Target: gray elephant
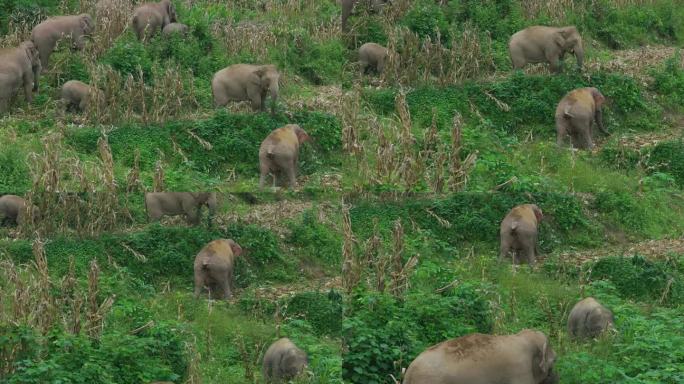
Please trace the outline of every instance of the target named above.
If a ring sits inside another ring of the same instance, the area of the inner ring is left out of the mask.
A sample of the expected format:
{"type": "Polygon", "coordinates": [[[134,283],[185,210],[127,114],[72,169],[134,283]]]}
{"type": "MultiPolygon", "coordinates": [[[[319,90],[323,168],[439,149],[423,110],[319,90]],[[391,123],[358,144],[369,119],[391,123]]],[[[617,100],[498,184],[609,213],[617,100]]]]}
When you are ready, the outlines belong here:
{"type": "Polygon", "coordinates": [[[500,228],[500,252],[499,259],[500,261],[507,257],[510,252],[513,252],[513,260],[515,264],[519,264],[524,260],[531,265],[535,264],[538,253],[538,227],[543,218],[542,210],[536,205],[532,204],[524,204],[515,207],[508,213],[501,223],[500,228]]]}
{"type": "Polygon", "coordinates": [[[597,337],[606,330],[614,329],[614,320],[613,313],[592,297],[588,297],[578,302],[571,311],[568,318],[568,332],[570,337],[582,339],[585,338],[593,338],[597,337]]]}
{"type": "Polygon", "coordinates": [[[216,193],[202,192],[203,193],[183,192],[155,192],[145,194],[145,205],[150,221],[159,221],[163,215],[185,215],[188,224],[195,225],[199,223],[201,214],[201,207],[206,206],[209,212],[209,225],[216,211],[217,201],[216,193]]]}
{"type": "Polygon", "coordinates": [[[275,110],[279,89],[279,81],[280,75],[274,65],[262,65],[236,64],[216,72],[211,82],[214,103],[216,107],[224,106],[230,101],[250,100],[252,109],[256,111],[264,111],[266,96],[270,94],[272,105],[271,113],[275,115],[275,110]]]}
{"type": "Polygon", "coordinates": [[[281,383],[294,378],[303,372],[308,363],[308,358],[306,353],[295,345],[289,338],[281,338],[272,344],[267,350],[263,359],[262,375],[266,383],[281,383]]]}
{"type": "Polygon", "coordinates": [[[91,35],[95,29],[95,24],[92,18],[89,14],[84,13],[79,15],[52,17],[42,22],[33,28],[31,38],[39,51],[41,64],[45,70],[48,66],[49,58],[55,48],[57,42],[65,38],[71,39],[72,49],[83,50],[85,43],[85,37],[91,35]]]}
{"type": "Polygon", "coordinates": [[[32,218],[35,220],[39,220],[41,216],[38,207],[34,205],[33,206],[32,212],[29,212],[27,201],[22,197],[15,195],[4,195],[0,197],[0,224],[5,225],[13,223],[20,225],[24,222],[28,214],[32,213],[32,218]]]}
{"type": "Polygon", "coordinates": [[[284,174],[288,177],[290,188],[293,189],[296,187],[296,171],[298,164],[299,149],[301,144],[311,140],[309,135],[299,125],[293,124],[289,124],[271,132],[262,142],[259,151],[260,173],[260,188],[263,188],[266,178],[269,173],[273,175],[273,185],[276,186],[276,180],[279,175],[284,174]]]}
{"type": "Polygon", "coordinates": [[[38,51],[32,41],[24,41],[16,48],[10,48],[0,49],[0,114],[8,110],[10,102],[20,88],[23,88],[26,101],[31,104],[33,97],[33,91],[38,92],[38,83],[41,70],[41,65],[38,51]]]}
{"type": "Polygon", "coordinates": [[[552,71],[558,74],[561,70],[560,63],[566,53],[573,53],[576,59],[578,68],[582,69],[584,58],[584,51],[581,37],[575,26],[569,26],[560,28],[543,26],[531,26],[512,35],[509,42],[509,52],[514,69],[520,69],[529,63],[537,63],[548,62],[552,71]]]}
{"type": "Polygon", "coordinates": [[[165,26],[162,31],[162,35],[167,36],[173,35],[174,34],[181,34],[182,36],[186,36],[189,30],[189,28],[186,24],[179,23],[173,22],[175,23],[170,23],[165,26]]]}
{"type": "Polygon", "coordinates": [[[592,87],[588,87],[574,90],[565,95],[558,105],[555,113],[555,117],[557,134],[557,145],[562,146],[566,136],[570,136],[573,147],[581,149],[593,149],[594,145],[593,140],[592,123],[595,122],[600,131],[605,135],[610,135],[603,126],[602,107],[606,99],[597,88],[592,87]]]}
{"type": "Polygon", "coordinates": [[[389,55],[389,50],[381,45],[374,43],[364,43],[359,49],[359,59],[362,75],[366,73],[370,67],[378,73],[382,73],[389,55]]]}
{"type": "Polygon", "coordinates": [[[82,112],[86,110],[92,101],[95,101],[101,105],[104,105],[104,95],[101,90],[77,80],[71,80],[64,83],[61,90],[61,101],[66,110],[76,109],[82,112]]]}
{"type": "Polygon", "coordinates": [[[135,9],[132,20],[132,26],[139,40],[144,41],[148,40],[170,23],[175,22],[177,18],[175,7],[170,0],[162,0],[159,2],[154,2],[142,4],[135,9]]]}
{"type": "Polygon", "coordinates": [[[205,287],[209,289],[210,298],[215,299],[228,299],[232,298],[233,271],[236,258],[242,254],[242,249],[236,242],[231,239],[220,239],[209,242],[196,256],[194,263],[194,297],[198,298],[202,291],[205,287]]]}
{"type": "Polygon", "coordinates": [[[374,12],[380,12],[385,5],[390,3],[390,0],[341,0],[340,2],[342,11],[341,18],[341,25],[343,31],[347,31],[347,21],[352,12],[356,5],[360,3],[368,6],[368,9],[374,12]]]}
{"type": "Polygon", "coordinates": [[[429,348],[416,357],[405,372],[403,384],[489,384],[498,383],[521,384],[556,384],[559,379],[554,370],[556,356],[545,333],[527,329],[512,335],[489,335],[476,333],[443,342],[429,348]]]}

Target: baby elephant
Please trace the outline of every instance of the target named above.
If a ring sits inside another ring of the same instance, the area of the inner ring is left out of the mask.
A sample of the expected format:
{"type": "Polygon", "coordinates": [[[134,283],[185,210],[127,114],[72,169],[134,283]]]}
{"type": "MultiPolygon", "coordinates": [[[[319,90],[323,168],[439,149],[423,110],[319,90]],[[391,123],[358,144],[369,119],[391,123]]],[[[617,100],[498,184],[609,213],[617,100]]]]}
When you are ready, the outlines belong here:
{"type": "Polygon", "coordinates": [[[524,204],[515,207],[510,211],[501,223],[500,230],[500,253],[499,260],[503,260],[512,250],[514,254],[513,260],[515,264],[519,264],[524,259],[531,265],[535,264],[538,253],[537,245],[538,235],[538,227],[543,217],[542,211],[537,205],[531,204],[524,204]]]}
{"type": "Polygon", "coordinates": [[[364,75],[368,70],[370,68],[374,69],[377,73],[382,73],[389,55],[389,50],[381,45],[374,43],[364,43],[359,49],[359,60],[361,68],[361,74],[364,75]]]}
{"type": "Polygon", "coordinates": [[[229,299],[233,296],[231,291],[235,259],[242,254],[242,249],[236,242],[231,239],[219,239],[210,242],[197,254],[194,263],[194,297],[197,299],[204,287],[209,288],[210,298],[215,299],[229,299]]]}
{"type": "Polygon", "coordinates": [[[163,215],[185,215],[187,223],[193,225],[199,224],[201,213],[201,206],[207,206],[209,213],[209,225],[216,210],[217,202],[216,193],[211,193],[205,192],[201,193],[185,192],[155,192],[155,193],[145,193],[145,205],[150,221],[159,221],[163,215]]]}
{"type": "Polygon", "coordinates": [[[70,80],[63,84],[61,92],[61,99],[65,109],[76,109],[82,112],[87,109],[91,101],[95,100],[97,102],[102,106],[104,102],[104,96],[101,90],[77,80],[70,80]]]}
{"type": "Polygon", "coordinates": [[[287,338],[281,338],[272,344],[265,353],[263,360],[263,367],[262,372],[264,380],[268,383],[280,383],[292,379],[300,374],[304,370],[308,363],[308,358],[306,353],[295,345],[292,341],[287,338]]]}
{"type": "Polygon", "coordinates": [[[578,302],[571,311],[568,318],[568,332],[570,337],[579,339],[588,338],[595,338],[608,329],[614,329],[614,322],[613,313],[592,297],[588,297],[578,302]]]}
{"type": "Polygon", "coordinates": [[[260,188],[263,188],[266,178],[270,172],[273,176],[273,185],[275,188],[278,175],[283,174],[287,175],[291,189],[296,188],[296,169],[298,164],[299,148],[302,143],[310,140],[309,135],[298,125],[292,123],[271,132],[261,144],[259,152],[260,170],[260,188]]]}
{"type": "Polygon", "coordinates": [[[179,23],[173,22],[175,23],[170,23],[165,26],[162,31],[163,36],[169,36],[175,34],[180,34],[184,36],[187,35],[189,29],[187,25],[180,23],[179,23]]]}
{"type": "MultiPolygon", "coordinates": [[[[26,200],[20,196],[12,195],[4,195],[0,197],[0,224],[5,225],[10,223],[14,223],[20,225],[23,223],[28,213],[28,208],[26,200]]],[[[40,211],[34,204],[32,212],[34,220],[40,219],[40,211]]]]}
{"type": "Polygon", "coordinates": [[[225,68],[215,73],[211,84],[214,103],[216,107],[226,106],[229,101],[237,101],[250,100],[253,111],[264,111],[266,98],[270,94],[272,105],[271,114],[275,114],[275,104],[278,97],[280,75],[274,65],[264,65],[236,64],[225,68]]]}
{"type": "Polygon", "coordinates": [[[600,131],[605,135],[610,135],[603,126],[602,111],[602,106],[605,102],[605,98],[597,88],[591,87],[576,89],[566,94],[562,100],[558,104],[555,115],[557,134],[557,145],[562,147],[565,136],[570,136],[574,148],[587,149],[591,150],[594,146],[592,136],[592,123],[595,121],[600,131]]]}

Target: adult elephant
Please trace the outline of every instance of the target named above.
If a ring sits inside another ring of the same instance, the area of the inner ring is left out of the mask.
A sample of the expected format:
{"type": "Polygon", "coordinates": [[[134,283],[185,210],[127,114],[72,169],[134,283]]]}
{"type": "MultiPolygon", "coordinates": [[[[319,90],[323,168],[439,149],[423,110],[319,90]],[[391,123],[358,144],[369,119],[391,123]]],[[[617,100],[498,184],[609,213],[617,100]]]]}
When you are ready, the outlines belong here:
{"type": "Polygon", "coordinates": [[[16,48],[8,48],[0,50],[0,113],[6,112],[9,106],[10,101],[21,87],[24,89],[25,98],[28,103],[32,102],[33,96],[32,92],[38,92],[38,81],[41,70],[41,65],[38,51],[32,41],[24,41],[16,48]]]}
{"type": "Polygon", "coordinates": [[[556,359],[556,355],[552,348],[546,335],[538,331],[525,329],[516,334],[495,336],[477,333],[446,341],[431,347],[422,353],[408,366],[402,384],[492,384],[496,383],[517,384],[555,384],[560,380],[553,369],[556,359]]]}
{"type": "Polygon", "coordinates": [[[390,3],[390,0],[341,0],[340,2],[342,11],[341,20],[342,30],[345,31],[347,30],[347,20],[351,14],[354,8],[358,4],[366,4],[370,6],[369,8],[375,12],[379,12],[385,4],[390,3]]]}
{"type": "Polygon", "coordinates": [[[563,58],[565,54],[569,52],[574,54],[576,59],[578,68],[582,69],[584,58],[584,51],[580,34],[575,26],[559,27],[535,26],[531,26],[512,35],[509,41],[509,52],[514,69],[520,69],[529,63],[537,63],[548,62],[552,71],[558,74],[561,70],[560,62],[563,58]]]}
{"type": "Polygon", "coordinates": [[[212,91],[215,107],[224,106],[230,101],[250,100],[252,109],[256,111],[265,111],[265,99],[269,93],[272,103],[271,113],[275,114],[275,106],[279,90],[279,81],[280,75],[274,65],[264,65],[236,64],[216,72],[212,80],[212,91]]]}
{"type": "Polygon", "coordinates": [[[47,68],[50,56],[56,46],[57,42],[65,38],[69,38],[72,43],[72,48],[79,50],[83,50],[85,43],[85,37],[91,35],[95,29],[95,24],[92,18],[88,13],[77,15],[52,17],[42,22],[32,29],[31,39],[39,51],[41,64],[43,68],[47,68]]]}
{"type": "Polygon", "coordinates": [[[165,26],[176,21],[177,17],[175,7],[170,0],[161,0],[160,2],[146,3],[141,5],[134,10],[134,14],[132,20],[132,26],[139,40],[147,40],[153,36],[158,32],[162,31],[165,26]]]}

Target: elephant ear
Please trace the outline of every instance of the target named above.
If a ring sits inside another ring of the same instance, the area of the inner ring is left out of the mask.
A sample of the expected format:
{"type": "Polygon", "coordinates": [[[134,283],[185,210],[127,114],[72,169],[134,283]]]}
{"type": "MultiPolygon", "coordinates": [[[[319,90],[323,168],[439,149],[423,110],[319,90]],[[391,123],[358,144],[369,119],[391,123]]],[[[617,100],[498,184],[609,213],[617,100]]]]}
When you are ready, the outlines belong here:
{"type": "Polygon", "coordinates": [[[242,248],[234,241],[233,240],[229,240],[229,243],[234,256],[240,256],[243,252],[242,248]]]}
{"type": "Polygon", "coordinates": [[[543,219],[543,213],[541,209],[536,205],[532,205],[532,208],[535,216],[537,220],[537,223],[540,223],[543,219]]]}
{"type": "Polygon", "coordinates": [[[562,30],[555,31],[552,38],[556,45],[562,49],[565,49],[566,39],[566,38],[562,30]]]}
{"type": "Polygon", "coordinates": [[[297,137],[298,141],[300,144],[307,141],[310,141],[311,139],[307,132],[297,125],[294,130],[297,137]]]}
{"type": "Polygon", "coordinates": [[[541,357],[539,361],[539,368],[542,373],[544,377],[548,375],[550,370],[553,365],[555,361],[555,354],[552,350],[549,345],[548,340],[545,339],[542,347],[541,348],[541,357]]]}
{"type": "Polygon", "coordinates": [[[590,88],[592,97],[594,98],[595,105],[597,109],[600,109],[605,102],[605,98],[600,91],[596,88],[590,88]]]}
{"type": "Polygon", "coordinates": [[[82,14],[81,16],[80,23],[81,29],[85,31],[89,31],[93,29],[93,24],[94,24],[91,17],[87,14],[82,14]]]}

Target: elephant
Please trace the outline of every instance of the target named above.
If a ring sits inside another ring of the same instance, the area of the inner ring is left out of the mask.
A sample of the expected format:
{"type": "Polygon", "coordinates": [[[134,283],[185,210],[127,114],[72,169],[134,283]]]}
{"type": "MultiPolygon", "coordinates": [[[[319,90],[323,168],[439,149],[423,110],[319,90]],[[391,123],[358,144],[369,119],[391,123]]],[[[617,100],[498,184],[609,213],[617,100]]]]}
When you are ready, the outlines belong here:
{"type": "Polygon", "coordinates": [[[194,266],[194,295],[195,299],[199,298],[200,293],[204,287],[209,288],[210,298],[215,299],[230,299],[232,296],[232,284],[235,259],[241,255],[243,251],[241,247],[233,239],[218,239],[212,241],[205,245],[195,257],[194,266]]]}
{"type": "Polygon", "coordinates": [[[104,95],[101,90],[77,80],[71,80],[64,83],[61,90],[61,100],[66,110],[73,108],[84,111],[89,107],[90,102],[94,100],[104,107],[104,95]]]}
{"type": "Polygon", "coordinates": [[[567,52],[574,53],[578,68],[582,69],[584,58],[584,51],[580,34],[575,26],[559,27],[561,28],[542,26],[531,26],[512,35],[509,42],[509,52],[514,69],[521,69],[528,63],[537,63],[548,62],[552,71],[559,74],[561,70],[560,62],[567,52]]]}
{"type": "Polygon", "coordinates": [[[535,330],[525,329],[516,334],[508,335],[490,335],[477,333],[446,341],[428,348],[412,361],[405,373],[403,384],[490,384],[497,383],[520,384],[556,384],[559,379],[554,370],[556,356],[545,334],[535,330]]]}
{"type": "Polygon", "coordinates": [[[177,18],[175,7],[170,0],[162,0],[158,2],[145,3],[137,7],[134,11],[132,21],[132,26],[138,39],[142,41],[150,40],[157,32],[161,31],[170,23],[176,22],[177,18]]]}
{"type": "Polygon", "coordinates": [[[515,264],[522,263],[523,257],[530,265],[534,265],[538,254],[538,227],[543,218],[542,210],[536,204],[523,204],[512,208],[500,224],[500,250],[499,261],[505,259],[512,250],[514,254],[513,259],[515,264]]]}
{"type": "Polygon", "coordinates": [[[40,73],[42,69],[38,51],[33,42],[29,41],[25,41],[15,48],[10,48],[0,49],[0,113],[6,112],[9,107],[10,101],[15,95],[19,89],[23,87],[26,101],[31,104],[33,97],[33,92],[37,92],[40,73]]]}
{"type": "Polygon", "coordinates": [[[272,344],[267,350],[263,359],[262,375],[266,383],[281,383],[292,379],[301,374],[308,364],[308,357],[306,353],[295,345],[289,338],[280,338],[272,344]]]}
{"type": "Polygon", "coordinates": [[[606,99],[597,88],[591,87],[586,87],[573,90],[566,94],[561,100],[558,105],[555,113],[555,117],[557,134],[557,145],[562,147],[565,136],[570,136],[573,147],[581,149],[593,149],[594,145],[593,141],[592,122],[595,122],[600,131],[607,136],[610,134],[604,129],[602,107],[606,99]]]}
{"type": "Polygon", "coordinates": [[[383,72],[389,54],[389,50],[381,45],[374,43],[364,43],[359,49],[359,59],[361,67],[361,73],[362,75],[366,73],[369,67],[374,69],[378,74],[383,72]]]}
{"type": "MultiPolygon", "coordinates": [[[[341,19],[341,25],[343,31],[347,31],[347,21],[352,12],[359,0],[340,0],[342,12],[341,19]]],[[[362,0],[365,4],[369,6],[369,9],[375,12],[380,12],[384,5],[388,4],[392,1],[388,0],[362,0]]]]}
{"type": "Polygon", "coordinates": [[[278,174],[286,174],[289,180],[289,185],[292,190],[296,187],[296,169],[298,164],[299,150],[301,144],[311,140],[310,136],[299,125],[293,124],[288,124],[271,132],[262,142],[259,151],[260,173],[260,188],[263,188],[266,178],[270,172],[273,176],[273,186],[275,187],[278,174]]]}
{"type": "Polygon", "coordinates": [[[587,297],[576,304],[571,311],[568,318],[568,332],[571,338],[576,338],[580,339],[587,338],[595,338],[605,331],[610,329],[614,329],[614,319],[613,314],[609,309],[605,307],[592,297],[587,297]]]}
{"type": "Polygon", "coordinates": [[[50,56],[54,50],[58,41],[66,37],[71,39],[73,49],[83,50],[85,44],[84,40],[86,36],[90,36],[95,31],[95,24],[92,18],[89,14],[84,13],[79,15],[63,16],[52,17],[42,22],[33,28],[31,35],[31,39],[34,43],[39,51],[41,64],[43,68],[47,68],[50,56]]]}
{"type": "MultiPolygon", "coordinates": [[[[22,197],[15,195],[4,195],[0,197],[0,224],[5,225],[10,223],[14,223],[20,225],[24,222],[27,214],[29,214],[27,201],[22,197]]],[[[41,216],[39,208],[33,204],[32,215],[33,220],[39,220],[41,216]]]]}
{"type": "Polygon", "coordinates": [[[186,36],[188,32],[189,29],[187,25],[180,23],[173,22],[168,24],[163,28],[162,33],[165,36],[169,36],[173,34],[181,34],[182,36],[186,36]]]}
{"type": "Polygon", "coordinates": [[[275,115],[275,106],[279,90],[279,81],[280,75],[274,65],[264,65],[236,64],[225,68],[215,73],[211,84],[214,103],[216,107],[224,106],[230,101],[250,100],[252,109],[256,111],[264,111],[266,96],[270,92],[272,104],[271,114],[275,115]]]}
{"type": "Polygon", "coordinates": [[[216,193],[211,192],[192,193],[194,192],[154,192],[145,194],[145,204],[149,219],[152,221],[159,221],[163,215],[179,215],[184,214],[188,224],[195,225],[199,223],[201,214],[201,206],[207,206],[209,213],[209,226],[216,210],[217,202],[216,193]]]}

